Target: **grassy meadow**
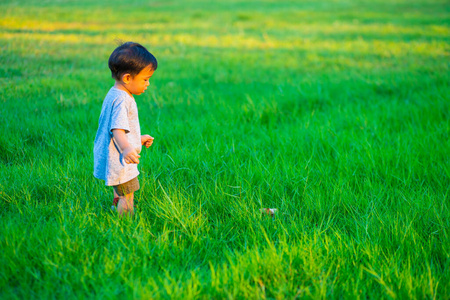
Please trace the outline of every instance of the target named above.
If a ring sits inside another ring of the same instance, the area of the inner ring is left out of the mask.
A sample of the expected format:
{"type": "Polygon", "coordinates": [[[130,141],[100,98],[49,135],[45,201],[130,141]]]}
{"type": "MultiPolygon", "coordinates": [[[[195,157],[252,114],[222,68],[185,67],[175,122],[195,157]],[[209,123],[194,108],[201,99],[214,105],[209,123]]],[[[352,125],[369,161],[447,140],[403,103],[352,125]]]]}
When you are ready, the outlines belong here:
{"type": "Polygon", "coordinates": [[[121,1],[31,1],[0,1],[0,299],[96,298],[128,299],[448,299],[450,291],[450,95],[449,81],[450,7],[447,0],[339,0],[121,1]],[[112,190],[93,177],[93,144],[103,99],[113,82],[106,61],[119,40],[140,42],[158,58],[158,68],[145,95],[136,96],[142,133],[155,137],[154,146],[141,152],[140,175],[141,190],[136,194],[137,208],[134,220],[120,219],[110,209],[112,190]],[[280,210],[273,219],[260,213],[260,209],[270,207],[280,210]]]}

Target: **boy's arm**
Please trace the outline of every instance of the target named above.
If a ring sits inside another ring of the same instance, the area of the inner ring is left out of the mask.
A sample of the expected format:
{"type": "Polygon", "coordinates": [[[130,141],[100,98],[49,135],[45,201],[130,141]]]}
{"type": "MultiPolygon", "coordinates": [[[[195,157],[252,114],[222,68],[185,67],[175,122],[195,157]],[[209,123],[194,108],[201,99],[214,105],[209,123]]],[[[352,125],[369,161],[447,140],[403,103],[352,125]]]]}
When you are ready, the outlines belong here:
{"type": "Polygon", "coordinates": [[[124,161],[128,164],[138,164],[140,155],[137,152],[129,143],[125,133],[125,130],[121,129],[113,129],[112,132],[113,132],[113,136],[118,145],[122,151],[123,153],[124,161]]]}

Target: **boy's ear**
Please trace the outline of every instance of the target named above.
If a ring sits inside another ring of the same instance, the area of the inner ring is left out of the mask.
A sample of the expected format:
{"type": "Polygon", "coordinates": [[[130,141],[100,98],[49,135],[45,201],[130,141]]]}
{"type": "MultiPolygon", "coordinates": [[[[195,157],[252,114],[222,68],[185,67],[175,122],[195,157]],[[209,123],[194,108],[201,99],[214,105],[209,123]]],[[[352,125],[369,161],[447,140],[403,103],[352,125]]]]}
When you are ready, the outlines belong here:
{"type": "Polygon", "coordinates": [[[127,73],[126,73],[122,75],[122,79],[121,77],[123,83],[128,84],[130,82],[131,78],[131,74],[127,73]]]}

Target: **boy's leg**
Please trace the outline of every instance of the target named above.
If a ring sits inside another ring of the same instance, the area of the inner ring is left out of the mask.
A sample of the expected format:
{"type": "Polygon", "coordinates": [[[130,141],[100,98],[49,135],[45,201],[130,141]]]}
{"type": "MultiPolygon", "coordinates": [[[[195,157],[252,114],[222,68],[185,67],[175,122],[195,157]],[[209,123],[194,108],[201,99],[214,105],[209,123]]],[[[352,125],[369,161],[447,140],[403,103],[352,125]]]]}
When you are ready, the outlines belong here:
{"type": "Polygon", "coordinates": [[[126,214],[130,213],[132,216],[134,213],[134,192],[139,189],[139,182],[137,177],[127,182],[116,186],[114,186],[114,194],[115,198],[113,204],[113,208],[115,203],[117,203],[117,211],[121,217],[124,213],[126,214]]]}
{"type": "Polygon", "coordinates": [[[125,215],[123,214],[133,216],[134,214],[134,193],[130,193],[128,194],[123,196],[119,196],[119,202],[118,200],[117,210],[120,216],[125,215]]]}
{"type": "Polygon", "coordinates": [[[112,210],[116,209],[116,208],[118,204],[119,199],[119,195],[117,193],[115,189],[113,189],[114,193],[114,196],[112,205],[111,209],[114,209],[112,210]]]}

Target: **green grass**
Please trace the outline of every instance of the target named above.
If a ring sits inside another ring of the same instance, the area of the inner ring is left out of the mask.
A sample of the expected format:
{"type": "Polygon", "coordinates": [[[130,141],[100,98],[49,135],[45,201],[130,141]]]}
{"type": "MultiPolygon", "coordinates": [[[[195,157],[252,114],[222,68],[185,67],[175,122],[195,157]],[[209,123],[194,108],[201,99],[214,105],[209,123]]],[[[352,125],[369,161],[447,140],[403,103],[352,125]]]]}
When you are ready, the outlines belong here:
{"type": "Polygon", "coordinates": [[[410,1],[127,1],[52,1],[0,1],[0,298],[183,298],[292,299],[296,298],[447,299],[450,294],[450,98],[449,77],[450,8],[447,1],[414,0],[410,1]],[[93,177],[93,144],[102,101],[112,82],[106,61],[116,45],[115,39],[139,41],[158,58],[159,66],[146,93],[137,97],[142,132],[156,137],[153,147],[142,152],[137,214],[133,220],[120,219],[108,210],[113,192],[93,177]],[[259,214],[262,207],[279,208],[279,213],[273,220],[259,214]]]}

